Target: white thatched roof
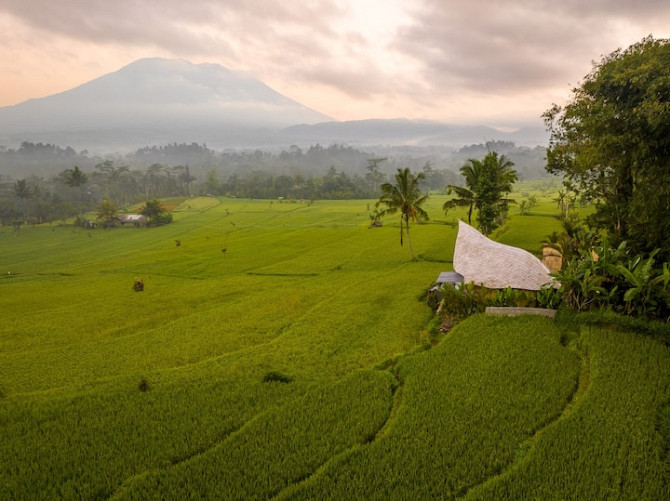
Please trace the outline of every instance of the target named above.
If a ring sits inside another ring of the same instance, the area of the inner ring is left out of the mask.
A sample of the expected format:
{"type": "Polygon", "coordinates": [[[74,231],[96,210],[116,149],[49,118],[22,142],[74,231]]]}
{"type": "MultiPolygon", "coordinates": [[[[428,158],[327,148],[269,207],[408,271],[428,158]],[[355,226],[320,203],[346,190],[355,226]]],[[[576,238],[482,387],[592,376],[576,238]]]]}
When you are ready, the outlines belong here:
{"type": "Polygon", "coordinates": [[[454,270],[462,275],[465,283],[472,282],[493,289],[500,289],[510,287],[517,289],[538,290],[543,286],[553,281],[548,269],[540,260],[530,253],[522,249],[498,243],[486,237],[464,222],[460,220],[453,261],[454,270]]]}
{"type": "Polygon", "coordinates": [[[139,214],[122,214],[124,215],[119,215],[118,218],[122,223],[138,223],[146,221],[146,216],[139,214]]]}

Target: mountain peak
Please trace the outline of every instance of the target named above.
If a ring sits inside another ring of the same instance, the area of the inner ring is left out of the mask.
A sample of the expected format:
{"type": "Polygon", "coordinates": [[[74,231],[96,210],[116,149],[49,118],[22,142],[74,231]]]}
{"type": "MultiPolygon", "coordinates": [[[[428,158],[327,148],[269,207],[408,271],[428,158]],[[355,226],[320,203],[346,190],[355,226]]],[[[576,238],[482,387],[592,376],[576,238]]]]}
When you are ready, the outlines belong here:
{"type": "Polygon", "coordinates": [[[21,134],[23,140],[36,134],[65,133],[119,130],[150,131],[154,137],[166,131],[165,141],[182,140],[176,130],[202,130],[211,132],[216,129],[257,128],[277,129],[296,124],[310,124],[333,120],[275,91],[262,82],[247,75],[230,70],[218,64],[206,63],[196,64],[180,59],[147,58],[135,61],[114,72],[104,75],[65,92],[0,109],[0,139],[21,134]]]}

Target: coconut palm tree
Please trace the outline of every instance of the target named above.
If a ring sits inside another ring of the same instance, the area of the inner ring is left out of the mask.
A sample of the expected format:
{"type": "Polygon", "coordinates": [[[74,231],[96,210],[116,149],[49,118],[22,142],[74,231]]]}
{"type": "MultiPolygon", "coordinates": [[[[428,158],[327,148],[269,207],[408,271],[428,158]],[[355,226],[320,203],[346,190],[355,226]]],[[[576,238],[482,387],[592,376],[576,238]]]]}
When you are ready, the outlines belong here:
{"type": "Polygon", "coordinates": [[[499,155],[495,151],[487,154],[484,160],[485,162],[490,161],[494,166],[494,170],[496,173],[497,190],[502,194],[509,193],[512,189],[512,184],[518,180],[517,172],[512,168],[515,164],[504,155],[497,156],[499,155]]]}
{"type": "Polygon", "coordinates": [[[88,179],[87,175],[80,170],[78,166],[75,165],[73,169],[67,169],[64,173],[64,183],[68,186],[73,188],[77,187],[79,188],[87,183],[88,179]]]}
{"type": "Polygon", "coordinates": [[[472,213],[477,201],[477,195],[481,173],[483,168],[482,162],[471,158],[462,166],[460,170],[465,179],[465,183],[466,187],[451,185],[447,185],[446,192],[448,195],[455,193],[458,198],[446,201],[442,206],[445,216],[449,210],[461,206],[468,206],[468,224],[471,224],[472,213]]]}
{"type": "Polygon", "coordinates": [[[77,201],[79,206],[80,214],[82,211],[83,187],[88,181],[88,176],[83,172],[82,172],[78,166],[74,166],[74,168],[65,170],[61,174],[64,184],[71,188],[77,188],[77,201]]]}
{"type": "Polygon", "coordinates": [[[426,212],[421,206],[426,202],[428,195],[421,192],[419,188],[420,181],[424,179],[424,173],[418,173],[416,176],[412,174],[409,168],[399,169],[395,176],[395,184],[389,183],[382,183],[381,188],[382,194],[375,207],[382,205],[386,207],[381,211],[381,215],[394,214],[399,211],[401,215],[400,234],[400,244],[403,245],[403,232],[407,233],[406,234],[412,260],[416,260],[415,259],[411,243],[409,221],[427,220],[428,216],[426,212]]]}
{"type": "Polygon", "coordinates": [[[23,218],[23,223],[27,222],[28,216],[28,199],[33,196],[33,192],[29,186],[26,179],[20,179],[15,182],[14,188],[14,195],[18,200],[18,204],[21,210],[23,218]]]}
{"type": "Polygon", "coordinates": [[[449,184],[446,188],[447,194],[455,193],[457,198],[445,202],[442,207],[445,213],[449,210],[459,206],[468,206],[468,223],[471,224],[472,214],[475,207],[481,214],[482,210],[486,213],[482,215],[485,220],[484,226],[487,233],[491,231],[493,221],[500,212],[510,203],[515,201],[504,198],[505,194],[510,192],[513,184],[517,179],[516,171],[511,168],[515,165],[503,155],[498,156],[497,152],[489,152],[482,161],[472,158],[467,160],[460,170],[465,179],[466,188],[449,184]]]}

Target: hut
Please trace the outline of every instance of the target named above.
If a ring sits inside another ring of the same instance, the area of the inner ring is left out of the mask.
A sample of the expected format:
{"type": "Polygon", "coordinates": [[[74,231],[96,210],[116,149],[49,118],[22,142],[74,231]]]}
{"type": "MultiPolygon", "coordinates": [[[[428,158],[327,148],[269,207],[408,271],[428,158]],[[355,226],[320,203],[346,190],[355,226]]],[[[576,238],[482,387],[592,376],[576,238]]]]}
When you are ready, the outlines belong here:
{"type": "Polygon", "coordinates": [[[464,277],[460,274],[456,272],[441,272],[438,277],[436,284],[441,285],[447,283],[454,286],[463,282],[464,277]]]}
{"type": "Polygon", "coordinates": [[[441,272],[438,277],[435,283],[431,289],[429,289],[429,293],[434,294],[439,294],[440,287],[445,284],[449,284],[453,287],[459,287],[463,282],[463,276],[456,272],[441,272]]]}
{"type": "Polygon", "coordinates": [[[465,283],[473,282],[491,289],[503,289],[509,287],[516,289],[537,291],[553,282],[549,269],[537,257],[525,250],[496,242],[488,238],[466,223],[459,221],[459,227],[454,251],[453,266],[455,271],[462,276],[465,283]]]}
{"type": "Polygon", "coordinates": [[[137,227],[146,225],[147,219],[145,215],[139,214],[126,214],[118,216],[118,220],[121,226],[132,226],[137,227]]]}

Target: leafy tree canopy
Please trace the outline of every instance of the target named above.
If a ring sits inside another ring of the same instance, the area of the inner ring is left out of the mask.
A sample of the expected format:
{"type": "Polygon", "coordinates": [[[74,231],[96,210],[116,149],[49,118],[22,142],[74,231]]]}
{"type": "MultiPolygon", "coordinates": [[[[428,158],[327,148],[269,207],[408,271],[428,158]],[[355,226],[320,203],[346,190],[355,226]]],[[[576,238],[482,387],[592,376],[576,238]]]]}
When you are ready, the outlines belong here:
{"type": "Polygon", "coordinates": [[[161,205],[160,201],[157,199],[153,199],[146,202],[144,207],[142,208],[141,213],[147,217],[151,218],[161,214],[165,209],[161,205]]]}
{"type": "Polygon", "coordinates": [[[115,224],[118,211],[118,207],[114,203],[108,199],[104,199],[97,205],[97,219],[102,222],[105,228],[112,228],[115,224]]]}
{"type": "Polygon", "coordinates": [[[565,176],[581,196],[596,203],[596,211],[589,221],[594,227],[607,230],[615,242],[628,241],[635,251],[648,252],[660,247],[662,260],[670,259],[670,131],[670,39],[658,40],[648,37],[624,50],[616,50],[597,63],[580,87],[574,89],[571,101],[564,107],[555,105],[543,115],[551,135],[546,168],[548,172],[565,176]]]}

